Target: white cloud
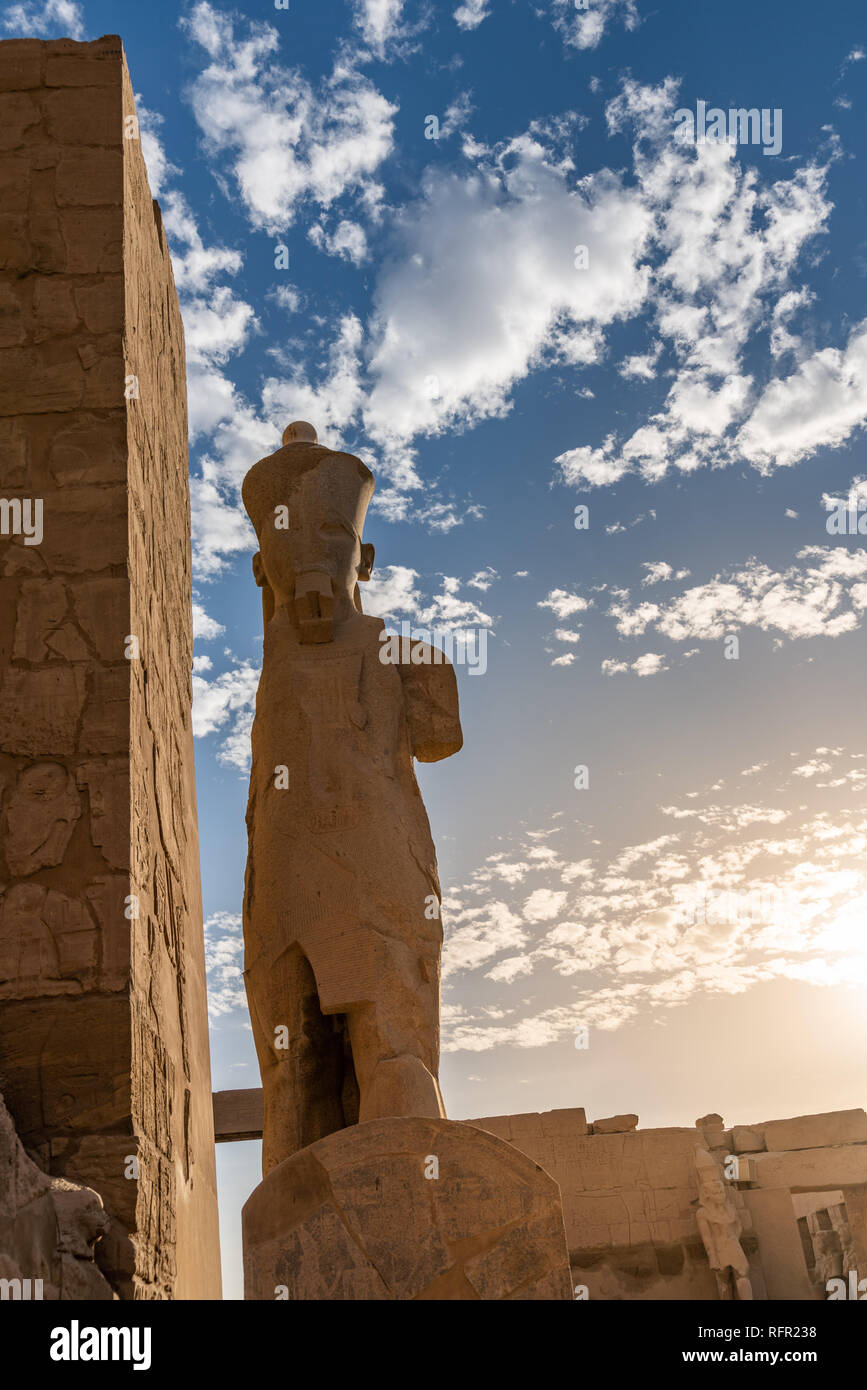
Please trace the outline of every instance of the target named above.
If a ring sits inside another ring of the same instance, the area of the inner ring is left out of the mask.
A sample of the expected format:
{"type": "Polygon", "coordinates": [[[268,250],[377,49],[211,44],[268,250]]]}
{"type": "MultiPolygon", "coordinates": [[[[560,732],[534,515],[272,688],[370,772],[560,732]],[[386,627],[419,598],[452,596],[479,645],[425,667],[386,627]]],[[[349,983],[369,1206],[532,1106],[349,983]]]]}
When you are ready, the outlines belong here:
{"type": "MultiPolygon", "coordinates": [[[[677,145],[671,136],[677,86],[670,78],[654,89],[628,79],[606,112],[613,134],[635,127],[634,168],[643,207],[654,216],[654,251],[658,256],[653,285],[654,355],[664,346],[677,362],[672,382],[660,406],[625,440],[612,433],[599,444],[584,441],[556,457],[559,476],[570,486],[606,486],[635,471],[651,482],[674,468],[684,473],[745,459],[766,470],[844,435],[865,412],[856,402],[862,368],[862,346],[855,332],[846,355],[827,348],[785,381],[756,385],[754,356],[746,366],[746,351],[769,318],[772,328],[765,362],[769,370],[782,353],[802,348],[787,326],[794,311],[810,300],[809,292],[788,284],[794,268],[810,242],[824,231],[831,209],[824,192],[825,169],[811,164],[761,186],[754,168],[739,164],[736,147],[728,144],[677,145]],[[784,421],[787,400],[797,395],[802,405],[784,421]]],[[[626,365],[627,375],[648,376],[652,366],[639,354],[626,365]]]]}
{"type": "Polygon", "coordinates": [[[415,570],[402,566],[388,566],[375,570],[372,578],[362,586],[362,601],[365,612],[381,617],[395,624],[407,617],[417,628],[459,634],[470,629],[491,629],[494,619],[484,612],[472,598],[464,599],[458,595],[463,581],[455,577],[441,576],[441,591],[428,598],[415,586],[419,576],[415,570]]]}
{"type": "Polygon", "coordinates": [[[223,731],[223,740],[217,754],[218,761],[244,772],[250,767],[250,735],[260,670],[248,662],[242,662],[210,680],[199,674],[194,674],[192,679],[193,695],[192,723],[194,736],[200,739],[218,731],[223,731]]]}
{"type": "MultiPolygon", "coordinates": [[[[253,227],[276,234],[291,225],[299,204],[308,199],[327,209],[347,192],[363,193],[370,188],[372,175],[392,149],[395,109],[345,57],[338,57],[331,75],[316,91],[298,70],[281,69],[275,58],[281,37],[274,26],[256,21],[246,24],[246,37],[236,36],[233,20],[201,0],[181,23],[212,60],[190,85],[189,98],[209,156],[221,171],[229,169],[253,227]]],[[[394,6],[384,3],[367,5],[368,16],[387,32],[394,6]]]]}
{"type": "Polygon", "coordinates": [[[550,0],[554,26],[561,34],[567,45],[581,50],[597,48],[609,23],[616,17],[620,18],[627,30],[634,30],[640,22],[635,0],[585,0],[579,9],[576,0],[550,0]]]}
{"type": "MultiPolygon", "coordinates": [[[[815,750],[842,775],[828,782],[811,781],[812,804],[787,811],[773,804],[774,791],[790,777],[787,762],[754,764],[732,779],[747,778],[754,801],[738,802],[736,787],[727,802],[708,800],[706,792],[692,794],[689,808],[661,807],[660,813],[675,820],[676,828],[611,854],[596,840],[592,857],[571,865],[554,853],[533,860],[523,843],[511,854],[501,849],[452,896],[462,921],[485,925],[451,963],[450,973],[477,972],[472,1005],[449,1005],[444,1011],[444,1051],[483,1051],[502,1046],[539,1047],[563,1039],[582,1025],[610,1030],[639,1015],[650,1017],[704,995],[741,993],[768,979],[798,979],[817,987],[867,982],[867,963],[863,927],[867,896],[867,805],[855,803],[850,791],[853,756],[841,748],[815,750]],[[535,1012],[542,984],[529,997],[519,982],[543,972],[569,979],[568,995],[546,990],[549,1006],[535,1012]],[[847,786],[848,804],[821,801],[840,780],[847,786]],[[498,895],[490,905],[486,900],[495,876],[498,895]],[[775,828],[785,821],[788,828],[783,840],[775,828]],[[541,885],[527,894],[527,879],[541,885]],[[488,995],[486,980],[497,988],[488,995]]],[[[525,837],[537,849],[536,831],[525,837]]]]}
{"type": "Polygon", "coordinates": [[[332,232],[327,232],[322,224],[316,224],[310,229],[309,236],[315,245],[329,254],[338,256],[356,265],[360,265],[367,259],[368,251],[367,239],[363,228],[359,223],[343,218],[332,232]]]}
{"type": "Polygon", "coordinates": [[[642,562],[642,567],[647,570],[647,574],[642,580],[642,587],[672,580],[680,580],[689,576],[689,570],[683,569],[676,571],[668,562],[659,561],[657,562],[642,562]]]}
{"type": "Polygon", "coordinates": [[[471,30],[477,28],[490,13],[488,6],[489,0],[464,0],[454,12],[454,20],[462,30],[471,30]]]}
{"type": "Polygon", "coordinates": [[[867,423],[867,320],[863,320],[851,330],[845,349],[825,348],[804,359],[790,376],[770,382],[759,398],[750,416],[739,432],[736,443],[741,454],[763,472],[810,457],[821,447],[836,448],[844,443],[867,423]]]}
{"type": "Polygon", "coordinates": [[[602,673],[607,676],[623,674],[630,670],[640,677],[645,677],[657,674],[668,669],[663,655],[655,653],[646,653],[631,662],[609,658],[602,661],[601,666],[602,673]]]}
{"type": "Polygon", "coordinates": [[[247,1001],[243,978],[243,941],[241,919],[239,915],[216,911],[207,918],[204,925],[207,980],[208,1012],[212,1021],[238,1010],[247,1011],[247,1001]]]}
{"type": "Polygon", "coordinates": [[[443,977],[469,969],[476,969],[501,951],[522,947],[526,937],[520,917],[500,901],[494,901],[481,908],[461,909],[453,913],[444,901],[444,920],[443,977]]]}
{"type": "Polygon", "coordinates": [[[568,896],[566,892],[542,888],[534,891],[526,900],[523,907],[524,918],[527,922],[536,923],[549,920],[558,915],[568,896]]]}
{"type": "Polygon", "coordinates": [[[643,603],[630,607],[627,593],[618,598],[608,610],[622,636],[639,636],[650,628],[679,643],[696,638],[715,642],[737,629],[750,626],[792,639],[820,636],[834,637],[860,628],[867,605],[867,551],[832,547],[811,546],[798,551],[797,563],[780,572],[753,559],[742,567],[690,588],[667,603],[643,603]]]}
{"type": "Polygon", "coordinates": [[[575,182],[569,157],[556,158],[541,131],[511,140],[469,175],[432,169],[425,176],[419,201],[400,212],[396,253],[384,266],[375,288],[370,369],[374,382],[363,414],[368,433],[389,452],[400,453],[415,434],[435,434],[508,412],[511,387],[543,362],[592,363],[602,352],[601,330],[619,317],[635,312],[645,300],[649,272],[636,264],[650,231],[650,216],[637,193],[608,169],[575,182]],[[592,273],[575,268],[575,245],[592,246],[592,273]]]}
{"type": "Polygon", "coordinates": [[[403,9],[403,0],[353,0],[354,18],[363,40],[380,59],[385,57],[393,41],[402,37],[401,21],[403,9]]]}
{"type": "Polygon", "coordinates": [[[194,639],[213,640],[225,631],[225,627],[207,614],[201,604],[193,602],[192,606],[193,628],[194,639]]]}
{"type": "Polygon", "coordinates": [[[564,619],[578,612],[586,611],[590,605],[589,601],[582,597],[561,589],[550,590],[546,598],[537,603],[538,607],[551,609],[558,618],[564,619]]]}
{"type": "Polygon", "coordinates": [[[631,668],[639,677],[651,676],[667,669],[664,656],[656,653],[644,653],[632,663],[631,668]]]}
{"type": "Polygon", "coordinates": [[[17,36],[29,36],[42,37],[59,35],[81,41],[86,38],[82,5],[72,0],[25,0],[25,2],[11,5],[6,8],[3,15],[3,28],[17,36]]]}

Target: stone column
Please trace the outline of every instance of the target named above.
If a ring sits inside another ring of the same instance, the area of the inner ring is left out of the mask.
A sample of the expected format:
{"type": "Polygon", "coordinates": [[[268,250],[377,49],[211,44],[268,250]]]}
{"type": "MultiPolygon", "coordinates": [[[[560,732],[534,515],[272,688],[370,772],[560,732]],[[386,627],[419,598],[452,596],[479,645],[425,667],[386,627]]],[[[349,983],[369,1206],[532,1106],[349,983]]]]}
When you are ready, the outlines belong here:
{"type": "Polygon", "coordinates": [[[0,840],[0,1074],[9,1107],[26,1150],[47,1170],[98,1190],[113,1223],[96,1252],[105,1272],[124,1298],[220,1297],[220,1284],[201,905],[191,725],[191,584],[184,342],[178,304],[158,206],[150,197],[124,54],[118,37],[92,42],[13,40],[0,43],[0,840]]]}

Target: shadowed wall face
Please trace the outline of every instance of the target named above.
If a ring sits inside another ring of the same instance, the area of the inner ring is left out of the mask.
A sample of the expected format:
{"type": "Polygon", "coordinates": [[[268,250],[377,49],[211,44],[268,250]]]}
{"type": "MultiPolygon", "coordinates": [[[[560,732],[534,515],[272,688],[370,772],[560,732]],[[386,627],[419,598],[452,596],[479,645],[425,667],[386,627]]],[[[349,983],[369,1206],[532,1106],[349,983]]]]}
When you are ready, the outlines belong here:
{"type": "Polygon", "coordinates": [[[0,494],[0,829],[0,1082],[25,1147],[47,1169],[98,1189],[113,1220],[98,1257],[125,1297],[219,1297],[220,1285],[190,703],[191,583],[183,329],[158,207],[151,201],[122,45],[112,36],[87,44],[17,40],[0,43],[0,494]]]}

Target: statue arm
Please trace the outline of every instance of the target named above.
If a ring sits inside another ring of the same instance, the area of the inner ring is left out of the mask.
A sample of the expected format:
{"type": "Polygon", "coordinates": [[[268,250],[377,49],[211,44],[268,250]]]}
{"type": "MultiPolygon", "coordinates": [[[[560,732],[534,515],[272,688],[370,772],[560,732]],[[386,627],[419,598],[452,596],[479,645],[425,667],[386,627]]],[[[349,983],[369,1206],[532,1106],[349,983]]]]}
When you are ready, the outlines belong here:
{"type": "Polygon", "coordinates": [[[436,762],[457,753],[462,746],[463,739],[459,715],[457,683],[453,666],[429,644],[419,642],[412,644],[417,656],[422,648],[426,660],[418,663],[400,662],[398,668],[403,684],[406,715],[412,755],[421,762],[436,762]]]}

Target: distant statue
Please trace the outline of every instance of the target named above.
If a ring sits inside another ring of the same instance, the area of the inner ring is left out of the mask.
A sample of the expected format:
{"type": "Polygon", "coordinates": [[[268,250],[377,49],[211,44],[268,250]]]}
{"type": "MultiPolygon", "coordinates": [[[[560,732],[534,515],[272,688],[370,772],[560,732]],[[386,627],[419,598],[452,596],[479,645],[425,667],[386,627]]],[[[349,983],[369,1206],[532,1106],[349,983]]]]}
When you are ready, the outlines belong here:
{"type": "Polygon", "coordinates": [[[462,746],[455,673],[440,651],[423,642],[387,640],[383,620],[363,614],[357,583],[371,578],[374,547],[362,542],[362,527],[375,482],[369,469],[355,456],[319,446],[314,428],[299,421],[284,432],[283,447],[253,466],[243,481],[243,499],[260,541],[252,570],[263,592],[264,652],[253,726],[244,917],[245,981],[264,1094],[263,1172],[327,1134],[361,1121],[392,1116],[445,1117],[438,1080],[440,1011],[441,898],[434,847],[412,760],[433,762],[455,754],[462,746]]]}
{"type": "Polygon", "coordinates": [[[707,1254],[709,1265],[715,1274],[720,1298],[724,1300],[752,1301],[753,1295],[749,1274],[749,1262],[740,1241],[742,1225],[737,1209],[723,1179],[719,1165],[707,1149],[696,1147],[695,1160],[700,1204],[697,1213],[697,1224],[707,1254]]]}

